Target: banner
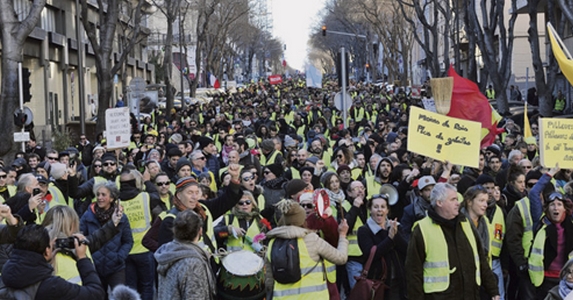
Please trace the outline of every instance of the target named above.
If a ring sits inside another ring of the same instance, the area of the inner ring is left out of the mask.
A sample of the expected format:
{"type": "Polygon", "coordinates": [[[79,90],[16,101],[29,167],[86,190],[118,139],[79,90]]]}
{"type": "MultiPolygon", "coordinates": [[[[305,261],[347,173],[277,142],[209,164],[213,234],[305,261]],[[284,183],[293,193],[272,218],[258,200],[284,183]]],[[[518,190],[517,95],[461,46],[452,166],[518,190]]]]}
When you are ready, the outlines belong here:
{"type": "Polygon", "coordinates": [[[277,84],[282,83],[282,76],[277,74],[276,74],[268,77],[270,84],[273,85],[277,84]]]}
{"type": "Polygon", "coordinates": [[[128,107],[123,107],[121,108],[111,108],[106,110],[106,135],[107,149],[127,148],[130,143],[131,132],[130,119],[130,113],[128,107]]]}
{"type": "Polygon", "coordinates": [[[540,118],[539,129],[540,134],[539,135],[540,160],[542,165],[549,168],[553,167],[558,162],[561,169],[569,169],[573,168],[573,120],[569,119],[549,118],[540,118]]]}
{"type": "Polygon", "coordinates": [[[479,155],[481,136],[481,124],[477,122],[454,118],[435,113],[416,107],[412,106],[410,110],[410,115],[408,127],[408,151],[410,151],[442,161],[448,161],[454,164],[477,168],[479,164],[479,155]]]}
{"type": "Polygon", "coordinates": [[[322,75],[321,71],[312,65],[307,65],[306,72],[306,87],[322,88],[322,75]]]}

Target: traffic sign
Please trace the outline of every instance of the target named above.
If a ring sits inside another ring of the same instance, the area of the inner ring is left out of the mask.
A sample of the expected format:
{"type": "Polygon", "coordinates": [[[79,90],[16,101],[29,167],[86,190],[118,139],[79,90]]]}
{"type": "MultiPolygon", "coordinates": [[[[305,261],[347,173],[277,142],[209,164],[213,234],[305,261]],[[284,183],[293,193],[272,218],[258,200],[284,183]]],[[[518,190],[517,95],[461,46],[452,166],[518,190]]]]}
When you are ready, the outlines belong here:
{"type": "Polygon", "coordinates": [[[348,110],[352,105],[352,99],[349,93],[346,93],[345,97],[346,103],[345,107],[344,105],[343,107],[342,96],[342,92],[338,92],[335,96],[334,101],[334,103],[337,109],[341,111],[344,109],[348,110]]]}

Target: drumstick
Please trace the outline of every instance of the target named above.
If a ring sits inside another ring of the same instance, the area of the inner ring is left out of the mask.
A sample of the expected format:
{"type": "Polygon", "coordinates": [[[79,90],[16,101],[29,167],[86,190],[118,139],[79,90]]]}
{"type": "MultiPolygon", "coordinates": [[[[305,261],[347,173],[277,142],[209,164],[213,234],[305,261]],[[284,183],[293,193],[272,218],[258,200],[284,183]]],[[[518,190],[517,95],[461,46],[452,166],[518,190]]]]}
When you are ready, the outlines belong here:
{"type": "Polygon", "coordinates": [[[342,203],[338,203],[337,205],[339,206],[341,215],[341,220],[344,219],[344,208],[342,207],[342,203]]]}

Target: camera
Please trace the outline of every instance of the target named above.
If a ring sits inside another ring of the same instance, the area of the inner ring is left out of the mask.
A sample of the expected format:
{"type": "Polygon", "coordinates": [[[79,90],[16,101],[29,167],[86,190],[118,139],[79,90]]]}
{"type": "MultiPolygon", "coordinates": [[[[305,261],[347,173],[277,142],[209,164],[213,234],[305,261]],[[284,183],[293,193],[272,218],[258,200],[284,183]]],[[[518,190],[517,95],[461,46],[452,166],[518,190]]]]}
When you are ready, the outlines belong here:
{"type": "Polygon", "coordinates": [[[87,245],[89,244],[87,240],[80,241],[77,237],[71,236],[73,237],[62,238],[56,239],[55,244],[56,248],[59,249],[75,249],[74,240],[77,239],[79,243],[87,245]]]}
{"type": "Polygon", "coordinates": [[[40,188],[34,188],[33,191],[33,196],[35,196],[41,194],[42,192],[40,188]]]}

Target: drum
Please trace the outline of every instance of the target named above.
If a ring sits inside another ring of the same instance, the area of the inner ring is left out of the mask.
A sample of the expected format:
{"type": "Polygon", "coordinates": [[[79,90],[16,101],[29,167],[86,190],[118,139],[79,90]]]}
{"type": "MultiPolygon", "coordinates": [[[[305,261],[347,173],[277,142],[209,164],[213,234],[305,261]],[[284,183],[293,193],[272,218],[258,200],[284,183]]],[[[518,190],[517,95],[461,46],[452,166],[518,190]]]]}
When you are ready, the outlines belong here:
{"type": "Polygon", "coordinates": [[[264,273],[264,263],[263,259],[252,252],[244,250],[232,252],[223,258],[220,270],[218,276],[218,295],[221,299],[234,300],[255,300],[264,299],[266,295],[264,283],[265,274],[264,273]]]}

